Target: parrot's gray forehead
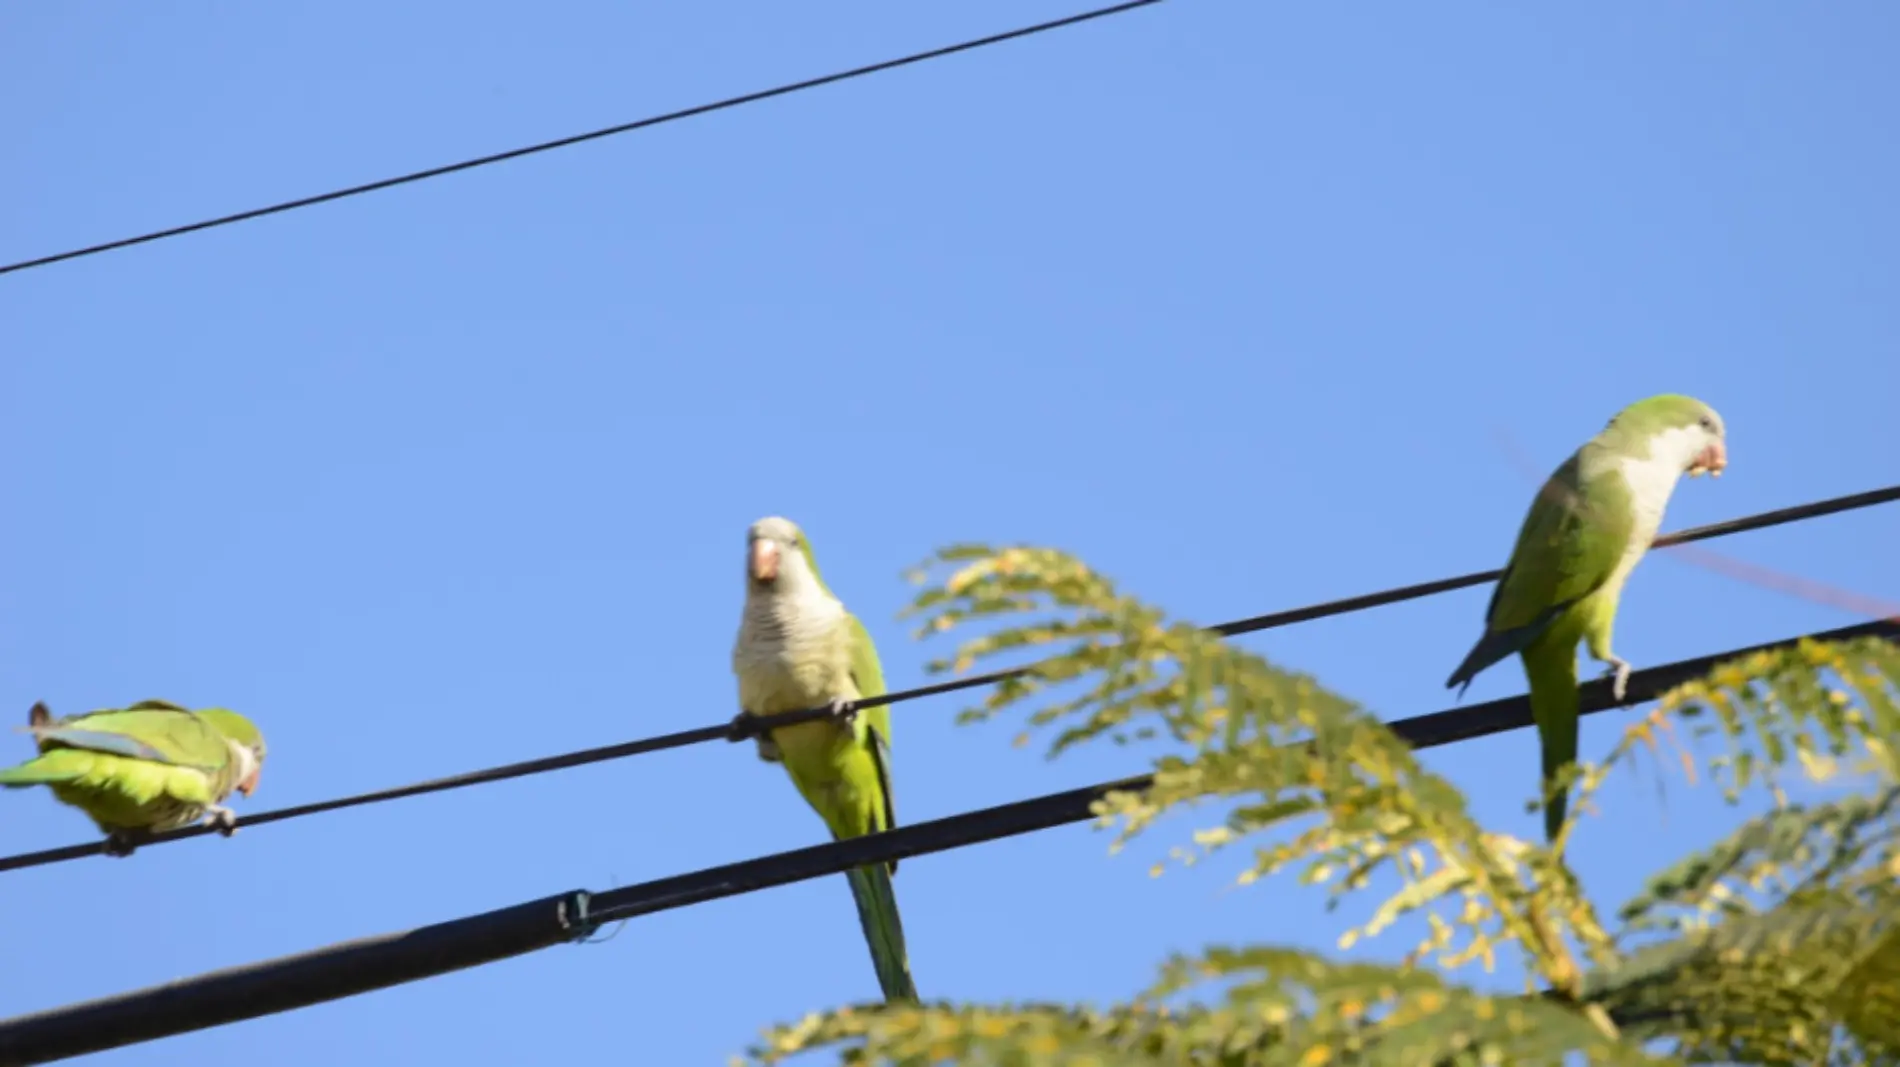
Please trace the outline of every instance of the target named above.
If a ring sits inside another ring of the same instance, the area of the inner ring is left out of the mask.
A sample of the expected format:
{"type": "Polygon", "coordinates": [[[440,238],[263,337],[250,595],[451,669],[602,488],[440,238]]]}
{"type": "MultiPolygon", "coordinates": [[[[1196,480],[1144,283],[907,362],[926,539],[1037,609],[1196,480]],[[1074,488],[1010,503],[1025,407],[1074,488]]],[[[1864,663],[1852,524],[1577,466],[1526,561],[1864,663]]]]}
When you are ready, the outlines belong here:
{"type": "Polygon", "coordinates": [[[801,532],[798,526],[790,520],[779,516],[771,516],[755,521],[748,530],[748,540],[768,540],[786,542],[795,542],[799,537],[801,532]]]}

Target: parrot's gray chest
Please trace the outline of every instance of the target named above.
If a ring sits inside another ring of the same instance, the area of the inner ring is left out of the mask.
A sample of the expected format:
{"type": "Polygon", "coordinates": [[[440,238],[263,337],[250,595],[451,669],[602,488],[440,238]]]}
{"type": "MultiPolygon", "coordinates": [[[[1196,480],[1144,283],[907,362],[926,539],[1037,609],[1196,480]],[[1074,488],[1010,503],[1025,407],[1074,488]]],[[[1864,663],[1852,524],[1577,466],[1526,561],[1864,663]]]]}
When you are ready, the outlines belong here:
{"type": "Polygon", "coordinates": [[[808,598],[794,602],[762,600],[748,604],[733,652],[733,668],[739,680],[742,707],[755,714],[768,714],[817,706],[837,698],[855,696],[850,683],[843,606],[831,598],[808,598]]]}

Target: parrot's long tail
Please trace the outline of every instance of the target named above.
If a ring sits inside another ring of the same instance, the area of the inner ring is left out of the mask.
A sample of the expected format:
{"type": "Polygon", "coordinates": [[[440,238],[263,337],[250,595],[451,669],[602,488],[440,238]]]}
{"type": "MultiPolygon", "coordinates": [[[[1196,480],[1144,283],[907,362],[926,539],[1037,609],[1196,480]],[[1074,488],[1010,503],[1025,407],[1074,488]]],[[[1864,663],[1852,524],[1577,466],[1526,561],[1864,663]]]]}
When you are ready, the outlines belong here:
{"type": "MultiPolygon", "coordinates": [[[[1524,649],[1523,660],[1529,687],[1529,701],[1540,739],[1542,755],[1542,787],[1548,790],[1552,776],[1577,759],[1580,709],[1575,643],[1541,639],[1524,649]]],[[[1547,841],[1554,841],[1566,817],[1568,788],[1551,798],[1544,810],[1547,841]]]]}
{"type": "Polygon", "coordinates": [[[918,1000],[917,993],[911,976],[899,913],[889,873],[883,864],[848,870],[847,875],[884,998],[888,1002],[918,1000]]]}

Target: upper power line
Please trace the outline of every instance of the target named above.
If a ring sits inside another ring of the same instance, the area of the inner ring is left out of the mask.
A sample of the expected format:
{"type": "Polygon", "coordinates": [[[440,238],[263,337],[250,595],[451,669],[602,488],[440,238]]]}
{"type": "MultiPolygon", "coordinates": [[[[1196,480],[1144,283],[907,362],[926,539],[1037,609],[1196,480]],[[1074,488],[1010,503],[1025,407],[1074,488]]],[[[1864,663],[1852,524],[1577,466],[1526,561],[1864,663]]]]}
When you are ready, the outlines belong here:
{"type": "MultiPolygon", "coordinates": [[[[256,826],[364,805],[462,788],[720,740],[740,741],[758,732],[813,721],[830,713],[825,707],[746,719],[742,728],[723,723],[494,767],[402,786],[266,811],[239,818],[239,827],[256,826]]],[[[1245,634],[1434,595],[1495,580],[1503,571],[1493,569],[1227,622],[1207,628],[1223,637],[1245,634]]],[[[1663,548],[1786,524],[1900,500],[1900,484],[1879,489],[1807,503],[1680,531],[1655,538],[1652,547],[1663,548]]],[[[856,701],[857,708],[897,703],[986,685],[1027,674],[1026,666],[973,675],[856,701]]],[[[104,853],[102,840],[0,858],[0,872],[52,864],[104,853]]],[[[215,831],[201,824],[155,835],[140,848],[201,836],[215,831]]]]}
{"type": "Polygon", "coordinates": [[[1162,2],[1158,0],[1131,0],[1123,3],[914,54],[549,141],[188,224],[0,266],[0,274],[6,274],[330,202],[638,130],[840,82],[1072,26],[1162,2]]]}
{"type": "MultiPolygon", "coordinates": [[[[1092,819],[1091,804],[1111,792],[1144,791],[1152,778],[1141,775],[596,893],[576,890],[472,916],[212,972],[141,990],[0,1020],[0,1064],[34,1064],[63,1059],[335,1000],[495,961],[586,938],[603,924],[830,875],[867,865],[944,851],[1092,819]]],[[[1528,697],[1516,696],[1391,722],[1388,726],[1413,748],[1436,747],[1532,725],[1528,697]]],[[[1802,636],[1634,671],[1622,702],[1613,699],[1608,678],[1580,685],[1580,715],[1649,701],[1712,670],[1716,664],[1763,650],[1790,647],[1802,636]]],[[[1870,637],[1900,638],[1900,621],[1883,620],[1803,636],[1824,642],[1870,637]]]]}

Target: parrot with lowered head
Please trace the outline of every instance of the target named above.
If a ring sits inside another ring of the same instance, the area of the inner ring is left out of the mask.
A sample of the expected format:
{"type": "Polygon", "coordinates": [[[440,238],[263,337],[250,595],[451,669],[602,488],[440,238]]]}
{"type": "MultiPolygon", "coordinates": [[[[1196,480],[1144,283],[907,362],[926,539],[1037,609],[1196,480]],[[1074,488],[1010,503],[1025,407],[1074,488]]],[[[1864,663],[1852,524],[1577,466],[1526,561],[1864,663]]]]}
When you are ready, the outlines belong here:
{"type": "MultiPolygon", "coordinates": [[[[1619,412],[1600,433],[1580,447],[1545,482],[1524,520],[1512,554],[1489,602],[1483,635],[1445,684],[1464,688],[1481,670],[1514,653],[1520,655],[1529,684],[1531,710],[1539,733],[1545,782],[1577,757],[1580,706],[1576,646],[1583,639],[1592,658],[1609,667],[1615,700],[1622,701],[1632,667],[1612,650],[1612,630],[1622,587],[1653,541],[1681,474],[1718,476],[1728,463],[1723,419],[1708,405],[1689,396],[1665,394],[1638,401],[1619,412]]],[[[1547,839],[1554,840],[1565,819],[1567,791],[1552,798],[1544,810],[1547,839]]]]}
{"type": "Polygon", "coordinates": [[[145,700],[124,709],[101,709],[57,721],[42,702],[31,707],[27,729],[36,739],[39,756],[0,773],[0,787],[17,788],[47,785],[58,800],[84,811],[107,836],[106,854],[126,857],[150,834],[185,826],[202,819],[228,837],[237,830],[234,812],[220,804],[234,789],[248,797],[256,788],[267,749],[260,732],[247,718],[225,708],[194,711],[164,701],[145,700]]]}
{"type": "MultiPolygon", "coordinates": [[[[789,519],[769,516],[754,523],[748,531],[746,593],[740,626],[732,654],[743,718],[825,707],[831,710],[826,718],[773,730],[756,741],[760,759],[782,763],[799,792],[824,821],[835,841],[896,827],[890,771],[890,718],[888,705],[856,710],[850,702],[886,693],[878,656],[867,630],[823,584],[808,537],[789,519]]],[[[887,1001],[917,1000],[891,880],[897,863],[854,868],[847,874],[882,993],[887,1001]]]]}

